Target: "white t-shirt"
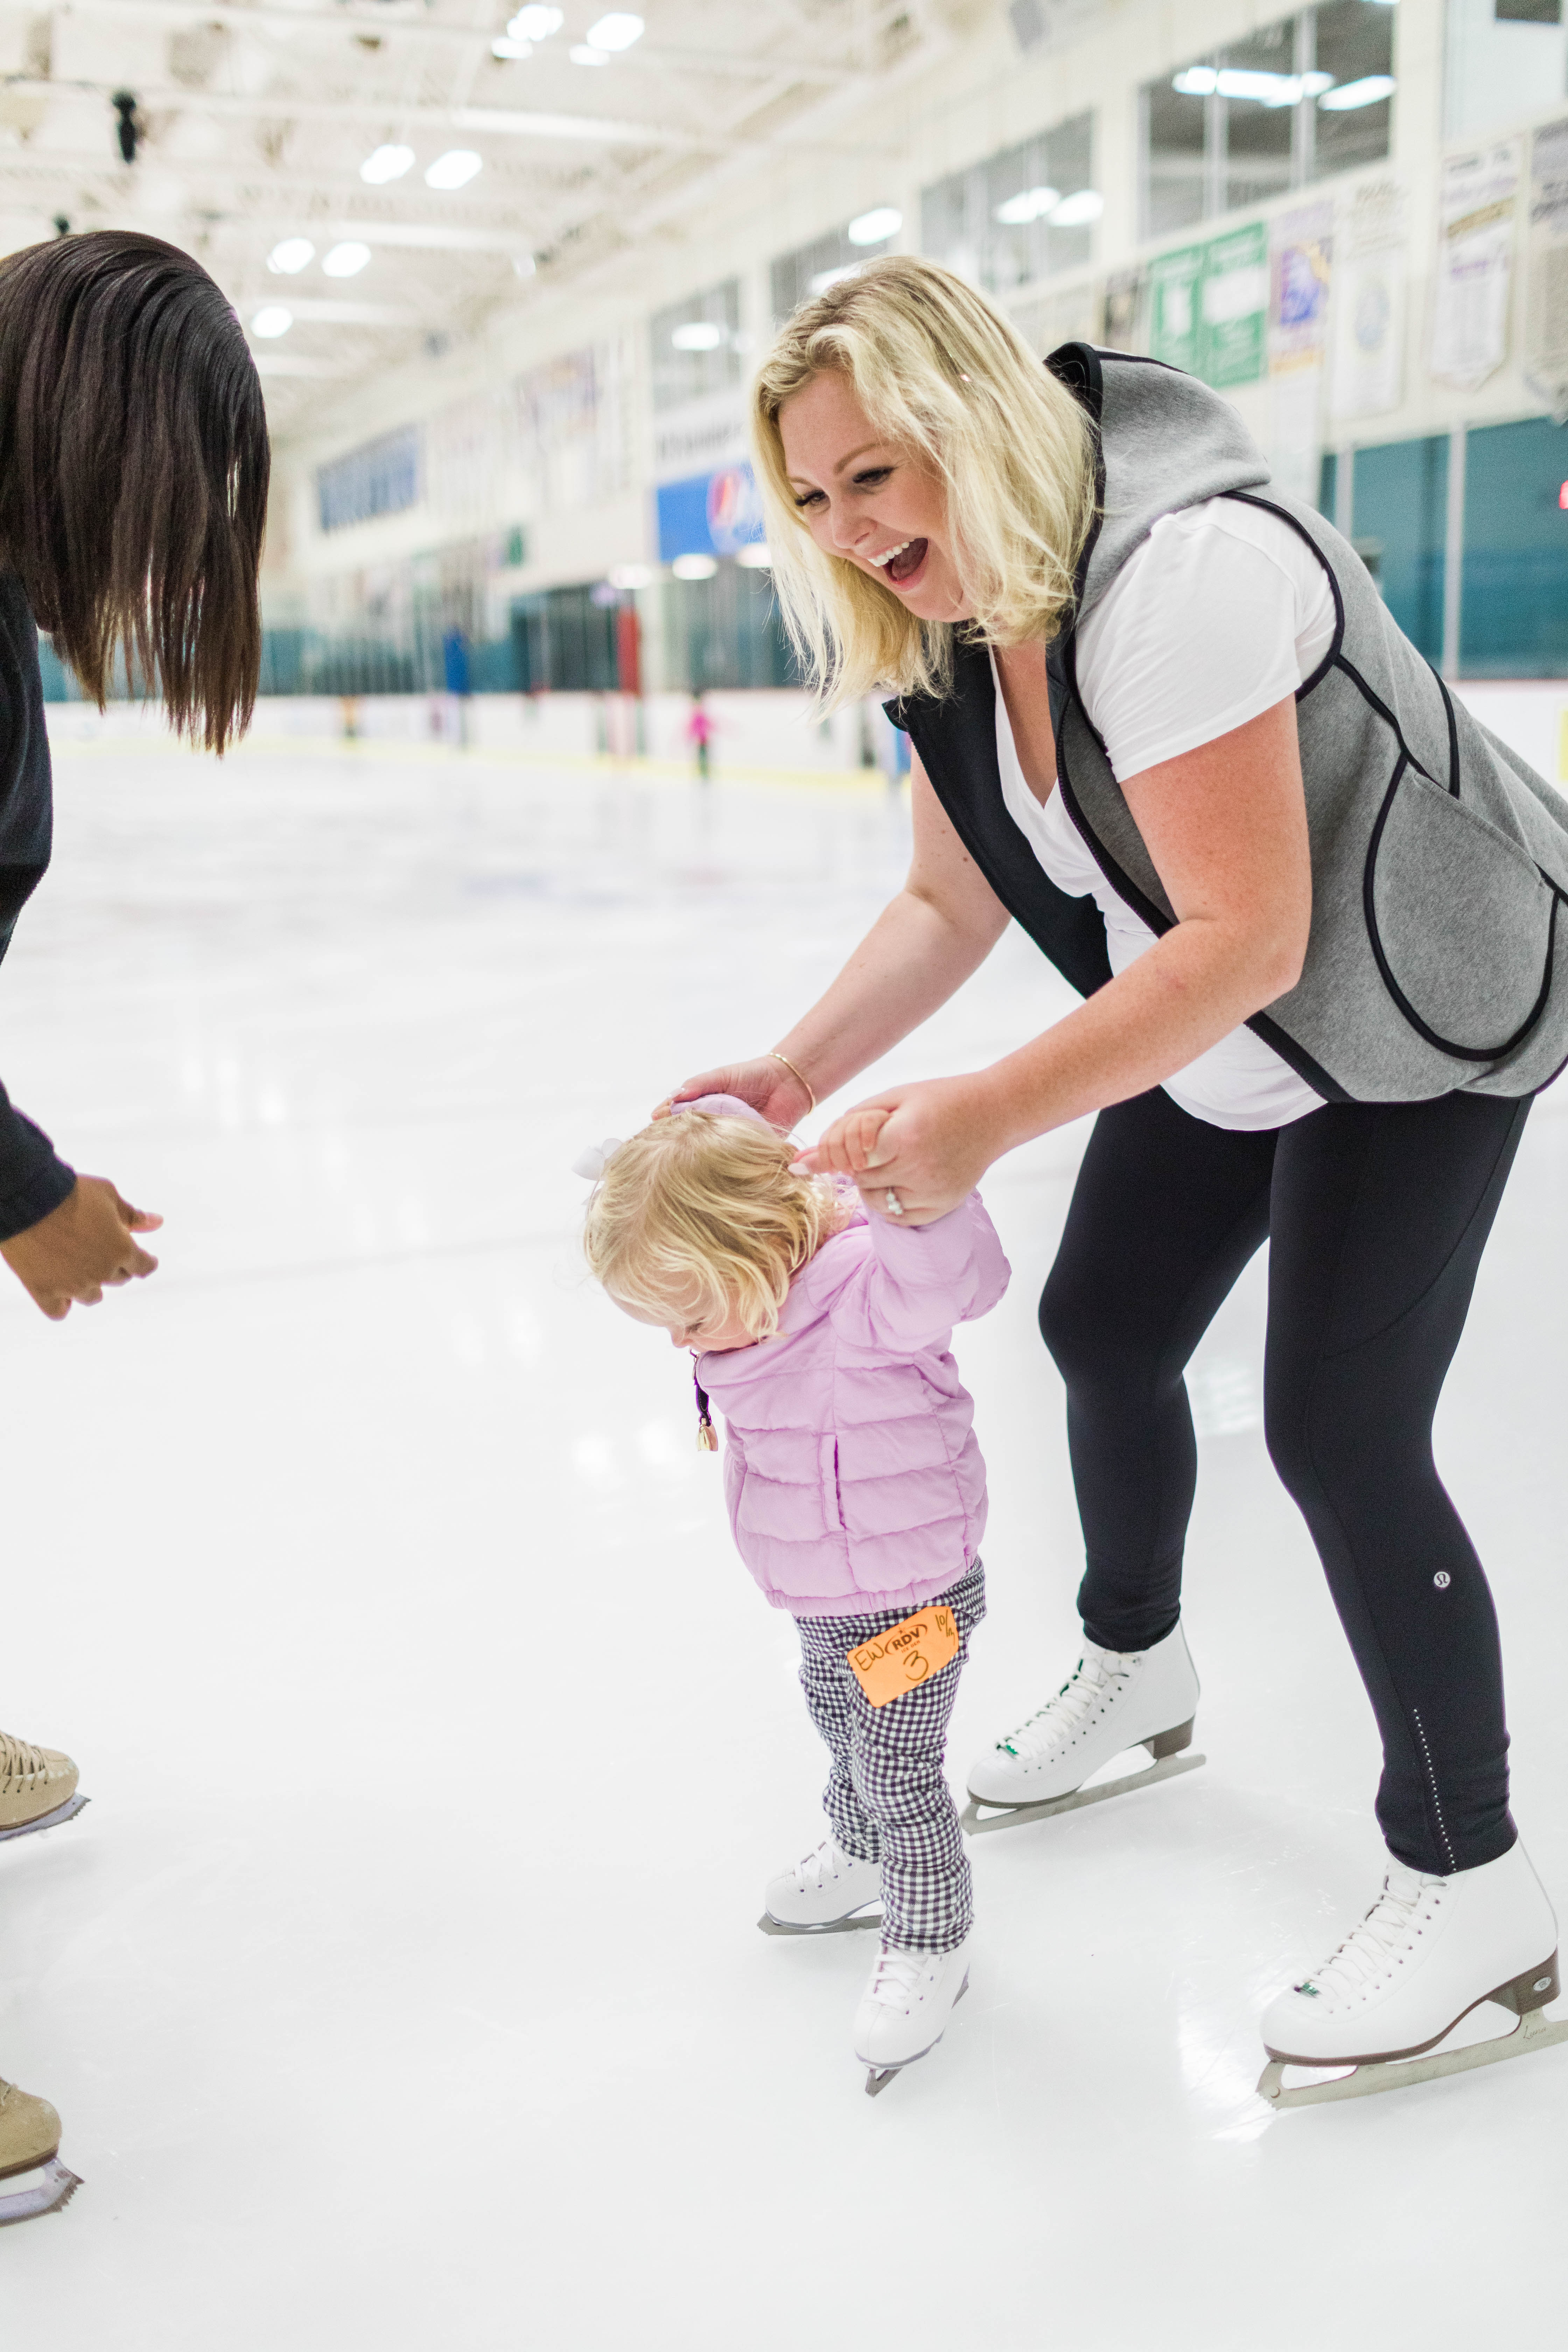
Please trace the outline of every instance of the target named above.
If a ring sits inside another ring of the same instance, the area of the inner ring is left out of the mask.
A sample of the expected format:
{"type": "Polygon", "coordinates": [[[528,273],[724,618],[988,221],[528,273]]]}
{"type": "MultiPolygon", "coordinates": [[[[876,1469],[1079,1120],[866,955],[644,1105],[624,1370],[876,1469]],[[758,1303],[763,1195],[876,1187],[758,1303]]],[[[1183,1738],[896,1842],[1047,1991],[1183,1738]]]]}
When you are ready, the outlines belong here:
{"type": "MultiPolygon", "coordinates": [[[[1161,519],[1078,633],[1077,671],[1080,693],[1120,782],[1231,731],[1293,693],[1321,663],[1331,645],[1336,614],[1327,572],[1306,541],[1275,514],[1237,501],[1218,498],[1161,519]]],[[[995,698],[998,759],[1005,803],[1051,880],[1071,896],[1094,896],[1105,919],[1110,963],[1117,974],[1155,943],[1155,935],[1110,887],[1056,790],[1042,806],[1023,776],[998,679],[995,698]]],[[[1256,1131],[1283,1126],[1321,1107],[1322,1098],[1253,1032],[1240,1026],[1165,1082],[1164,1090],[1191,1115],[1225,1129],[1256,1131]]]]}

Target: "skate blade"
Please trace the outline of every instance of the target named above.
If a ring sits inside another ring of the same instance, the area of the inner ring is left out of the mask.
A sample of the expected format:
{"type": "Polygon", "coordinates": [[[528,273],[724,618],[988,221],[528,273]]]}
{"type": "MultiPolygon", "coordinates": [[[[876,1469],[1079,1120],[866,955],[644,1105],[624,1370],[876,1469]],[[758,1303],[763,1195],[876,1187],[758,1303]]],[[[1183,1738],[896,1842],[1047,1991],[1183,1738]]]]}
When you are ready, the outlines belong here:
{"type": "Polygon", "coordinates": [[[57,2157],[29,2173],[0,2180],[0,2227],[62,2210],[82,2182],[57,2157]]]}
{"type": "Polygon", "coordinates": [[[883,1916],[878,1911],[869,1914],[857,1913],[830,1922],[797,1925],[780,1921],[765,1912],[756,1923],[763,1933],[779,1937],[816,1937],[870,1929],[880,1930],[883,1916]]]}
{"type": "Polygon", "coordinates": [[[1264,2066],[1257,2090],[1277,2111],[1379,2094],[1531,2054],[1568,2039],[1568,2020],[1549,2020],[1542,2010],[1533,2010],[1507,2033],[1450,2052],[1431,2052],[1410,2059],[1363,2063],[1348,2074],[1337,2074],[1330,2079],[1287,2086],[1284,2082],[1287,2061],[1271,2060],[1264,2066]]]}
{"type": "MultiPolygon", "coordinates": [[[[880,2068],[869,2065],[865,2086],[866,2095],[876,2098],[898,2074],[929,2056],[941,2043],[946,2030],[945,2023],[942,2032],[923,2051],[904,2062],[880,2068]]],[[[970,1988],[970,1979],[967,1972],[964,1980],[953,2000],[952,2011],[963,2000],[970,1988]]],[[[950,2010],[949,2022],[952,2013],[950,2010]]]]}
{"type": "Polygon", "coordinates": [[[0,1843],[42,1832],[64,1824],[76,1817],[85,1807],[90,1800],[77,1791],[66,1801],[50,1811],[31,1821],[0,1830],[0,1843]]]}
{"type": "Polygon", "coordinates": [[[1206,1761],[1205,1755],[1188,1751],[1163,1759],[1131,1774],[1073,1791],[1055,1799],[1015,1806],[993,1806],[990,1801],[973,1798],[973,1791],[960,1819],[963,1832],[973,1837],[1068,1812],[1195,1769],[1206,1761]]]}

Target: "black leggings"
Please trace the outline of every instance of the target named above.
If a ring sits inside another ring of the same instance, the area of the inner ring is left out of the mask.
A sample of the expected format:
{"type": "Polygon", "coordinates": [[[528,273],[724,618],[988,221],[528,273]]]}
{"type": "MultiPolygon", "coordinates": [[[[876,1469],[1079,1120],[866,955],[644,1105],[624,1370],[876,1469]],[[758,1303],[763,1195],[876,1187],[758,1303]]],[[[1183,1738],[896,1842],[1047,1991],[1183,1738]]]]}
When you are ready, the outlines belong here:
{"type": "Polygon", "coordinates": [[[1419,1105],[1328,1106],[1278,1131],[1236,1133],[1198,1121],[1157,1090],[1102,1112],[1092,1133],[1040,1311],[1041,1330],[1068,1386],[1069,1447],[1088,1556],[1079,1603],[1089,1640],[1123,1652],[1157,1643],[1178,1621],[1184,1540],[1194,1489],[1195,1446],[1183,1370],[1216,1310],[1263,1240],[1271,1240],[1265,1386],[1266,1441],[1280,1477],[1305,1517],[1379,1724],[1385,1759],[1376,1813],[1391,1852],[1415,1868],[1443,1874],[1489,1863],[1511,1846],[1500,1654],[1493,1602],[1476,1552],[1434,1466],[1433,1413],[1467,1315],[1479,1264],[1527,1116],[1530,1102],[1456,1093],[1419,1105]]]}

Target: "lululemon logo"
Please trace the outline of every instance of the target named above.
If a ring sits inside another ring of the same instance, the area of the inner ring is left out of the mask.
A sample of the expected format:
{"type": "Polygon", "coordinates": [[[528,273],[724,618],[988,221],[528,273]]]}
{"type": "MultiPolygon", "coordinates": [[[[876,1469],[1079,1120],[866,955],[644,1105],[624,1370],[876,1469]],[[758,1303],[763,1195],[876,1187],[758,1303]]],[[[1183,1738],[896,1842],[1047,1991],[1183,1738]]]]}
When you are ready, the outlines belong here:
{"type": "Polygon", "coordinates": [[[1552,1979],[1548,1976],[1538,1979],[1532,1988],[1532,1991],[1539,1992],[1546,1990],[1551,1984],[1552,1979]]]}
{"type": "Polygon", "coordinates": [[[1435,1575],[1433,1580],[1435,1587],[1440,1591],[1448,1589],[1451,1581],[1449,1572],[1443,1570],[1439,1570],[1435,1575]]]}

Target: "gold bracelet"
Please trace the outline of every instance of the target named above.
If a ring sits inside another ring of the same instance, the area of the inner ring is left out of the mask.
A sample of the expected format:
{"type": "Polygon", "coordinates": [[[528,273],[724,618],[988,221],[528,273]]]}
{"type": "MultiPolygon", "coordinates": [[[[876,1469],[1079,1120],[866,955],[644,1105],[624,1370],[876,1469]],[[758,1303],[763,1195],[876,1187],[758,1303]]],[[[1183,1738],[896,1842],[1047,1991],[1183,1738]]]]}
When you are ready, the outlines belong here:
{"type": "Polygon", "coordinates": [[[809,1099],[808,1116],[816,1111],[816,1098],[810,1083],[788,1057],[775,1049],[770,1049],[768,1057],[778,1060],[806,1090],[809,1099]]]}

